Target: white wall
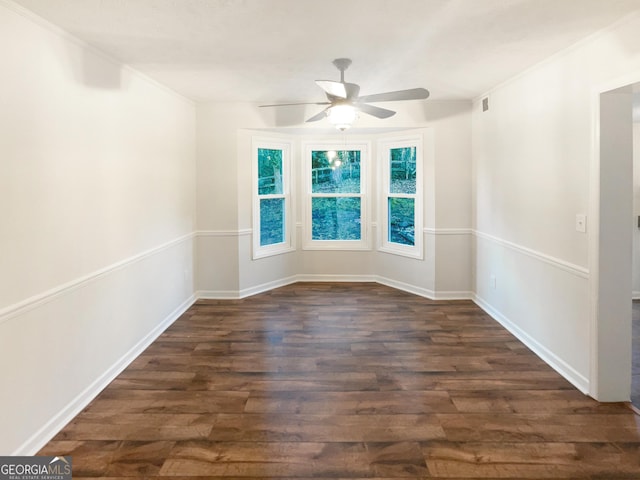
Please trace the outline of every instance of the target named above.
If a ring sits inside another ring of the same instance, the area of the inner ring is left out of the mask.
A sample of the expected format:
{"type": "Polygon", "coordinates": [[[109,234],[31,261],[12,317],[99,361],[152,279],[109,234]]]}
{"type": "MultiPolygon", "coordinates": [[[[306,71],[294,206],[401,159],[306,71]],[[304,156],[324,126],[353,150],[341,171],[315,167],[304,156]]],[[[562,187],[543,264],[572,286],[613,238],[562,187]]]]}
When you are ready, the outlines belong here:
{"type": "Polygon", "coordinates": [[[0,400],[0,454],[31,454],[77,412],[121,368],[190,303],[193,295],[193,239],[195,202],[195,109],[188,101],[108,59],[10,3],[0,4],[0,216],[0,374],[2,385],[0,400]]]}
{"type": "Polygon", "coordinates": [[[638,224],[638,217],[640,217],[640,94],[635,94],[635,109],[638,113],[636,118],[634,118],[633,129],[633,208],[634,215],[633,222],[633,250],[632,252],[633,298],[640,300],[640,227],[638,224]]]}
{"type": "MultiPolygon", "coordinates": [[[[474,210],[476,234],[476,263],[475,282],[478,303],[515,332],[578,387],[600,398],[607,396],[592,389],[594,332],[590,332],[590,260],[588,252],[593,224],[587,223],[587,233],[577,232],[575,226],[575,215],[592,213],[591,180],[596,172],[591,170],[595,141],[594,115],[597,93],[604,85],[621,78],[640,74],[640,20],[635,17],[552,58],[488,93],[490,111],[482,112],[480,98],[475,102],[473,112],[474,210]]],[[[617,371],[610,375],[625,376],[627,372],[617,371]]]]}
{"type": "MultiPolygon", "coordinates": [[[[207,297],[232,297],[242,296],[299,279],[346,279],[378,280],[428,296],[469,297],[471,289],[471,180],[470,103],[458,101],[429,101],[389,104],[398,114],[385,122],[363,115],[345,137],[371,139],[374,160],[376,134],[384,131],[422,128],[430,138],[424,149],[431,149],[425,170],[425,184],[428,188],[425,197],[425,260],[415,260],[372,251],[357,252],[310,251],[301,249],[302,204],[300,195],[295,196],[296,209],[297,251],[253,261],[251,253],[251,135],[284,135],[294,140],[294,189],[301,185],[300,151],[302,141],[311,137],[330,135],[340,141],[345,141],[342,135],[323,124],[304,124],[304,119],[316,113],[315,109],[294,108],[262,109],[250,104],[211,103],[198,106],[198,255],[197,290],[199,295],[207,297]]],[[[374,226],[377,220],[374,206],[374,226]]]]}

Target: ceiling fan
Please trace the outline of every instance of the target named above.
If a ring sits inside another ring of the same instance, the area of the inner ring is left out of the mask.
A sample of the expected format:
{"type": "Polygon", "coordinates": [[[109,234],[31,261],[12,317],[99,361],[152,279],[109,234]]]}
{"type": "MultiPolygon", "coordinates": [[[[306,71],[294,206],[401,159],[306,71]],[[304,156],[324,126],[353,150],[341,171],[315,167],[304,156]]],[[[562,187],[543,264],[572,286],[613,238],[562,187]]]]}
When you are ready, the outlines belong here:
{"type": "Polygon", "coordinates": [[[328,105],[324,110],[306,120],[306,122],[316,122],[326,117],[337,128],[342,131],[350,127],[357,117],[358,112],[366,113],[380,119],[384,119],[392,116],[397,112],[368,104],[371,102],[375,103],[380,102],[427,99],[429,95],[429,90],[422,88],[417,88],[360,96],[359,95],[360,88],[358,84],[344,82],[344,72],[351,65],[352,61],[346,58],[337,58],[332,63],[340,72],[340,81],[322,80],[316,80],[315,83],[324,90],[328,101],[322,102],[312,102],[260,105],[262,107],[270,107],[300,105],[328,105]]]}

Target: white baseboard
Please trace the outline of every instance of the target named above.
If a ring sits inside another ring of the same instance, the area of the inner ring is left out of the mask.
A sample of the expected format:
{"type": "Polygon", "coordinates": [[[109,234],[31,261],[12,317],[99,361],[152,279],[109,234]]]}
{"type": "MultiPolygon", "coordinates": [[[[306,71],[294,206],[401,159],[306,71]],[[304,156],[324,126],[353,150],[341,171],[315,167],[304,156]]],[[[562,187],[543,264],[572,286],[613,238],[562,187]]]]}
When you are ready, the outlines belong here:
{"type": "Polygon", "coordinates": [[[534,339],[500,312],[494,308],[486,301],[478,295],[474,295],[472,299],[475,303],[517,338],[532,351],[584,394],[588,394],[590,385],[589,380],[564,361],[534,339]]]}
{"type": "Polygon", "coordinates": [[[295,276],[297,282],[375,282],[377,277],[374,275],[347,275],[343,274],[339,275],[323,274],[300,274],[295,276]]]}
{"type": "Polygon", "coordinates": [[[474,296],[473,292],[467,291],[435,291],[376,275],[345,275],[323,274],[298,274],[292,276],[237,291],[229,290],[200,290],[195,293],[196,299],[214,299],[218,300],[233,299],[239,299],[247,297],[297,282],[367,282],[378,283],[433,300],[472,300],[474,296]]]}
{"type": "Polygon", "coordinates": [[[640,300],[640,291],[633,291],[632,294],[632,300],[640,300]]]}
{"type": "Polygon", "coordinates": [[[376,282],[396,289],[417,295],[423,297],[430,299],[435,299],[435,292],[432,290],[416,286],[406,283],[391,279],[386,277],[376,276],[376,282]]]}
{"type": "Polygon", "coordinates": [[[470,291],[436,291],[434,298],[436,300],[474,300],[474,292],[470,291]]]}
{"type": "Polygon", "coordinates": [[[232,300],[240,298],[239,291],[235,290],[199,290],[195,292],[196,299],[226,300],[232,300]]]}
{"type": "Polygon", "coordinates": [[[157,326],[151,331],[65,407],[11,454],[13,456],[29,456],[34,455],[43,447],[66,425],[76,416],[109,384],[154,341],[194,303],[196,298],[192,295],[187,299],[171,313],[157,326]]]}
{"type": "Polygon", "coordinates": [[[292,276],[270,282],[243,289],[239,291],[239,298],[243,298],[261,293],[277,288],[291,284],[296,282],[296,276],[292,276]]]}
{"type": "Polygon", "coordinates": [[[401,282],[384,277],[377,276],[376,280],[378,283],[392,287],[397,289],[433,300],[471,300],[473,297],[473,292],[465,291],[436,291],[412,285],[407,283],[401,282]]]}
{"type": "Polygon", "coordinates": [[[195,297],[198,299],[225,300],[241,299],[294,283],[297,281],[297,276],[292,276],[276,280],[244,289],[240,290],[199,290],[195,292],[195,297]]]}

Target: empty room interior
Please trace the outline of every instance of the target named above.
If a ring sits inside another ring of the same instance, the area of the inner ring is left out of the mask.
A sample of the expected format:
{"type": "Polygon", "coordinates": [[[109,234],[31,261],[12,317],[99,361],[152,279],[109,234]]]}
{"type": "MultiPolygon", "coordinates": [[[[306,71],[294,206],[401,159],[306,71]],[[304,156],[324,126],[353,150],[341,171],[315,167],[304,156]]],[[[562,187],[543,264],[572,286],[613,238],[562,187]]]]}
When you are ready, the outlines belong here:
{"type": "Polygon", "coordinates": [[[75,477],[328,478],[640,478],[640,0],[98,0],[0,0],[0,380],[0,456],[71,455],[75,477]]]}

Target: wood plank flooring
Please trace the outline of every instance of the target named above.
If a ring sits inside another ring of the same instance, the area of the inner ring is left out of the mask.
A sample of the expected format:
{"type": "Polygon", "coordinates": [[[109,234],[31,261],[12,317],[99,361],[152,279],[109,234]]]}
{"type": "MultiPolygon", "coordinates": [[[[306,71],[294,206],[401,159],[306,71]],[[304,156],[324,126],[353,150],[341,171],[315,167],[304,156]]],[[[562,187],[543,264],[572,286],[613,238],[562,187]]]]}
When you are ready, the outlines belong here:
{"type": "Polygon", "coordinates": [[[467,301],[432,301],[374,283],[298,283],[239,301],[198,301],[39,453],[43,455],[73,455],[74,479],[86,477],[189,478],[403,479],[407,478],[474,479],[640,479],[640,419],[625,404],[601,404],[581,394],[474,304],[467,301]]]}

